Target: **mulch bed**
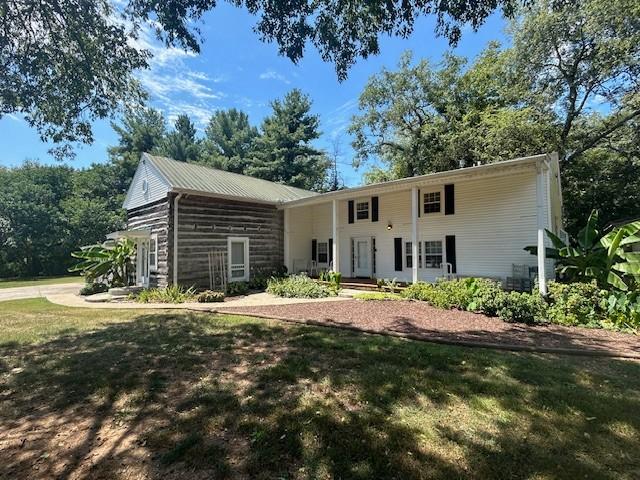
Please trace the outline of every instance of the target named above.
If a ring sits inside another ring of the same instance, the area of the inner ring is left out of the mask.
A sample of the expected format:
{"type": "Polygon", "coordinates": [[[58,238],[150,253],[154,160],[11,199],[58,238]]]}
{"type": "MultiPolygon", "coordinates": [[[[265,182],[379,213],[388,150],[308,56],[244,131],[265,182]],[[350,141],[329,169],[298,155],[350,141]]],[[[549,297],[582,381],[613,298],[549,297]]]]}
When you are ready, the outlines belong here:
{"type": "Polygon", "coordinates": [[[392,335],[435,342],[494,348],[588,355],[614,356],[640,359],[640,336],[598,329],[552,325],[527,325],[503,322],[499,319],[464,311],[435,309],[422,302],[404,301],[375,301],[347,300],[349,301],[229,308],[220,308],[219,312],[251,315],[317,325],[345,328],[372,333],[392,335]]]}

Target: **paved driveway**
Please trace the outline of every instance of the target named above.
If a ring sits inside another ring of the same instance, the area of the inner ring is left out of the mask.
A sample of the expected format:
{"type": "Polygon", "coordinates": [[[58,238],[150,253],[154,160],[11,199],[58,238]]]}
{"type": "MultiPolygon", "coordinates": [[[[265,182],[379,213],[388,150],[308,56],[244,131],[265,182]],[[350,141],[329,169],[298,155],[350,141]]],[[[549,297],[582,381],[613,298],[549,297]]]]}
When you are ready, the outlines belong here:
{"type": "Polygon", "coordinates": [[[18,287],[12,288],[0,289],[0,302],[10,300],[14,300],[41,297],[52,295],[69,293],[76,294],[83,285],[79,283],[72,284],[66,283],[68,284],[59,284],[36,286],[18,287]]]}

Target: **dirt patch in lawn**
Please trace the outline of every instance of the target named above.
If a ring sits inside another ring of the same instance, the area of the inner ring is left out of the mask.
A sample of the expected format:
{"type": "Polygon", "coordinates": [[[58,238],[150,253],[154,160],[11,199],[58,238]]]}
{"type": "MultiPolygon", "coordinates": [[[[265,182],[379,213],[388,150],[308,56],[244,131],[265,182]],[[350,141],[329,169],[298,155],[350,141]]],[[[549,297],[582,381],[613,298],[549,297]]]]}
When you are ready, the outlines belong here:
{"type": "Polygon", "coordinates": [[[373,301],[351,300],[338,303],[281,305],[241,308],[227,311],[251,315],[258,315],[307,323],[402,336],[417,339],[474,346],[481,346],[549,352],[555,351],[628,357],[640,359],[640,336],[598,329],[552,325],[529,325],[510,323],[480,314],[456,310],[444,310],[431,307],[424,302],[404,301],[373,301]]]}

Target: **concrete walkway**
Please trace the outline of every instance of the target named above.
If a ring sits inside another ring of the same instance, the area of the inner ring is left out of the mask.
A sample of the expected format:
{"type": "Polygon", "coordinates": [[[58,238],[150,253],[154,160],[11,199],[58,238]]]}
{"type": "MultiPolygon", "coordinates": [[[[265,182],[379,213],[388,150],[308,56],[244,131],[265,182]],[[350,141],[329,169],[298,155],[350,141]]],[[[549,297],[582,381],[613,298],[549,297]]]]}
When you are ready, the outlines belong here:
{"type": "Polygon", "coordinates": [[[331,297],[315,299],[283,298],[277,297],[267,293],[258,293],[230,299],[217,303],[202,303],[192,302],[177,304],[121,302],[88,302],[82,297],[73,293],[63,292],[46,295],[47,300],[55,304],[70,307],[105,309],[183,309],[203,311],[216,311],[220,309],[246,308],[279,305],[306,304],[310,303],[343,301],[350,299],[343,297],[331,297]]]}
{"type": "Polygon", "coordinates": [[[0,289],[0,302],[4,301],[43,297],[47,297],[53,295],[66,295],[64,294],[75,296],[83,285],[79,283],[67,283],[65,284],[56,284],[37,286],[17,287],[2,289],[0,289]]]}

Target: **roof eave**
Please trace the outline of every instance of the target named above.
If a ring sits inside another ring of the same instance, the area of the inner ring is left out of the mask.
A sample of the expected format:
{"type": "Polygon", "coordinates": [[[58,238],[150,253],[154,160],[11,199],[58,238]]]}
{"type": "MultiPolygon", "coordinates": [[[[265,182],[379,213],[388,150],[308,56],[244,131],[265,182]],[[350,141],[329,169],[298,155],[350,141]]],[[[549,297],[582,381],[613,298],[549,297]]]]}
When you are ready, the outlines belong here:
{"type": "Polygon", "coordinates": [[[484,173],[499,172],[503,170],[540,164],[549,161],[550,154],[541,154],[536,156],[523,157],[499,162],[429,174],[350,188],[326,193],[311,197],[284,202],[279,207],[286,208],[323,203],[333,200],[342,200],[362,194],[384,193],[416,185],[422,185],[450,179],[469,177],[484,173]]]}
{"type": "Polygon", "coordinates": [[[252,197],[247,197],[221,194],[196,190],[172,187],[169,192],[179,194],[223,199],[247,203],[256,203],[274,206],[278,206],[282,204],[282,201],[271,201],[259,199],[252,197]]]}

